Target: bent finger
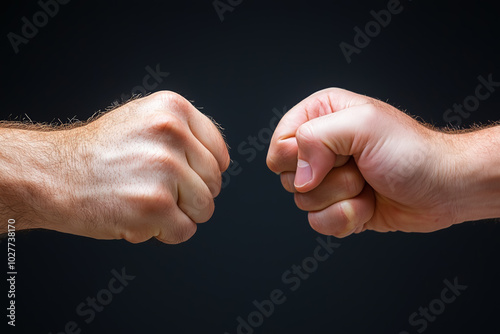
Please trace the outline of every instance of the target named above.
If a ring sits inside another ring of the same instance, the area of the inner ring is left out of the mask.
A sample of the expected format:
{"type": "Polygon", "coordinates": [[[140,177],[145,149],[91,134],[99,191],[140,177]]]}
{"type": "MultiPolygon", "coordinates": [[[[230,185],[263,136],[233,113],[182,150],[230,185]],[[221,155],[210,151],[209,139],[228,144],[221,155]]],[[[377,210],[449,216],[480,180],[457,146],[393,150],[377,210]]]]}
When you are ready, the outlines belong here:
{"type": "Polygon", "coordinates": [[[349,163],[339,168],[335,168],[330,171],[320,185],[314,189],[306,193],[295,192],[295,201],[298,207],[305,211],[317,211],[322,210],[335,203],[348,199],[353,198],[360,194],[364,187],[365,181],[362,175],[356,165],[353,158],[349,162],[349,163]]]}
{"type": "Polygon", "coordinates": [[[276,128],[272,138],[267,157],[267,165],[273,172],[278,173],[285,171],[292,171],[296,167],[297,161],[295,136],[298,129],[301,125],[313,119],[323,116],[358,105],[365,104],[372,100],[371,98],[342,89],[338,88],[330,88],[316,92],[305,99],[295,106],[287,113],[283,117],[276,128]]]}
{"type": "Polygon", "coordinates": [[[169,244],[178,244],[186,241],[192,237],[196,232],[197,228],[197,224],[190,219],[183,211],[177,208],[178,209],[173,212],[167,217],[160,221],[161,225],[158,227],[159,231],[155,238],[164,243],[169,244]]]}
{"type": "Polygon", "coordinates": [[[373,189],[366,184],[361,194],[354,198],[338,202],[320,211],[310,212],[308,215],[309,222],[312,228],[318,232],[327,235],[332,235],[339,238],[345,237],[353,233],[361,226],[371,219],[374,213],[375,203],[373,189]]]}

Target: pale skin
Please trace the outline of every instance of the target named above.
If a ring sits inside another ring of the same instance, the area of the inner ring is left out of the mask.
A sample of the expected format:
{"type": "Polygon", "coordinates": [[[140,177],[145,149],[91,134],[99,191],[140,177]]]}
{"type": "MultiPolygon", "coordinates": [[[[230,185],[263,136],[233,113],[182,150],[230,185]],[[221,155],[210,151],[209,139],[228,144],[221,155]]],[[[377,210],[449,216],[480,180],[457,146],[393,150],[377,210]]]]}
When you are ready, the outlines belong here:
{"type": "MultiPolygon", "coordinates": [[[[0,125],[0,215],[5,220],[16,219],[16,230],[42,228],[100,239],[123,239],[136,243],[155,238],[165,243],[176,244],[187,240],[196,232],[197,224],[207,221],[213,214],[214,200],[220,190],[222,173],[229,166],[229,156],[225,143],[216,126],[182,97],[172,92],[159,92],[131,102],[83,126],[72,128],[48,129],[35,126],[0,125]]],[[[390,105],[369,97],[335,88],[315,93],[290,110],[279,123],[272,139],[267,159],[269,168],[280,175],[285,190],[295,193],[295,200],[299,208],[308,211],[310,225],[320,233],[341,237],[367,230],[381,231],[430,232],[466,221],[500,217],[500,126],[464,133],[444,133],[425,126],[390,105]]],[[[0,233],[6,233],[7,223],[0,225],[0,233]]]]}
{"type": "Polygon", "coordinates": [[[475,131],[460,133],[447,133],[431,129],[390,105],[372,98],[336,88],[332,88],[315,93],[298,104],[283,117],[276,129],[271,142],[267,158],[267,166],[280,176],[284,189],[293,193],[298,207],[308,212],[308,220],[313,229],[323,234],[344,237],[367,230],[379,231],[430,232],[442,229],[462,222],[500,217],[500,126],[494,126],[475,131]]]}
{"type": "MultiPolygon", "coordinates": [[[[67,129],[40,131],[35,127],[20,128],[5,126],[0,130],[0,215],[5,220],[16,219],[16,231],[24,229],[41,228],[100,239],[124,239],[136,244],[154,238],[169,244],[176,244],[187,240],[196,232],[197,224],[208,221],[214,211],[214,198],[219,194],[221,185],[221,174],[228,167],[230,159],[225,142],[215,124],[179,95],[171,92],[160,92],[132,101],[83,126],[67,129]]],[[[0,233],[5,233],[7,224],[0,224],[0,233]]]]}

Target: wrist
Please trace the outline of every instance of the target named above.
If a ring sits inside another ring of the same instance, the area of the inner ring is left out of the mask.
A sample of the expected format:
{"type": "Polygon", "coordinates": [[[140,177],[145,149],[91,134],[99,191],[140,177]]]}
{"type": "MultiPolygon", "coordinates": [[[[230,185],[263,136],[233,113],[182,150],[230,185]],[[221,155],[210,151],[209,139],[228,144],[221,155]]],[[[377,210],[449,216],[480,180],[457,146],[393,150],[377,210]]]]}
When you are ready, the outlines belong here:
{"type": "Polygon", "coordinates": [[[452,179],[450,183],[452,187],[449,194],[456,216],[457,223],[500,217],[500,127],[495,127],[472,132],[456,134],[445,134],[449,149],[447,155],[450,162],[449,174],[452,179]]]}
{"type": "Polygon", "coordinates": [[[68,150],[64,143],[65,132],[70,130],[56,131],[39,131],[31,129],[0,128],[0,213],[3,218],[14,218],[18,222],[17,227],[21,229],[33,229],[37,228],[54,229],[64,220],[63,213],[68,202],[63,194],[68,182],[67,176],[65,172],[71,160],[68,154],[72,150],[68,150]]]}
{"type": "Polygon", "coordinates": [[[42,184],[47,181],[42,166],[46,158],[47,147],[42,147],[43,138],[46,133],[42,132],[35,132],[22,129],[8,128],[0,128],[0,135],[0,209],[3,218],[16,219],[18,229],[41,228],[47,223],[43,213],[47,196],[47,188],[42,184]]]}
{"type": "Polygon", "coordinates": [[[54,149],[50,157],[47,158],[46,173],[46,182],[40,183],[40,186],[44,187],[44,194],[46,197],[46,223],[45,228],[67,233],[73,233],[81,217],[81,199],[76,194],[82,195],[88,185],[83,183],[88,179],[84,177],[88,170],[84,163],[88,160],[85,154],[85,144],[82,140],[84,137],[85,126],[71,129],[51,132],[45,137],[44,142],[54,149]]]}

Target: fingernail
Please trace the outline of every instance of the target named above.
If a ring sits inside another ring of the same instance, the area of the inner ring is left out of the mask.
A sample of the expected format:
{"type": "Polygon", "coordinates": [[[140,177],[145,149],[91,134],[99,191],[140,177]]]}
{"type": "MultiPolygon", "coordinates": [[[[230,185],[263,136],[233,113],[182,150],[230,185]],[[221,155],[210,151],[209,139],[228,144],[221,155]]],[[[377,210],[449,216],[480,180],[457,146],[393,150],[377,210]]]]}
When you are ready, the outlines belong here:
{"type": "Polygon", "coordinates": [[[302,187],[308,183],[311,182],[312,178],[312,170],[308,162],[303,160],[298,160],[296,175],[294,183],[296,187],[302,187]]]}
{"type": "Polygon", "coordinates": [[[347,236],[355,232],[358,227],[356,225],[355,219],[355,214],[354,210],[352,206],[349,202],[345,201],[339,203],[341,209],[348,220],[347,224],[346,224],[344,236],[347,236]]]}

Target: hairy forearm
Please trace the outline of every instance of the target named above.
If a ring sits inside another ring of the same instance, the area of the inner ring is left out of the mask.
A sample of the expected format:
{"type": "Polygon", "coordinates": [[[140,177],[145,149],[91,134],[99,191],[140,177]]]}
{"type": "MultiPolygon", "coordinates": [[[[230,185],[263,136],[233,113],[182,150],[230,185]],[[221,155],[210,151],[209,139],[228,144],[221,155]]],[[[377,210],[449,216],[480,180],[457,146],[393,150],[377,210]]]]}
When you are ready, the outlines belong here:
{"type": "Polygon", "coordinates": [[[0,127],[0,219],[0,233],[6,233],[8,219],[15,219],[17,230],[49,227],[51,219],[48,208],[51,204],[58,169],[62,168],[56,138],[50,131],[41,131],[34,126],[23,126],[21,130],[15,126],[5,127],[0,127]]]}
{"type": "Polygon", "coordinates": [[[457,188],[455,193],[451,195],[456,204],[457,217],[462,221],[471,221],[485,219],[500,218],[500,126],[496,126],[480,130],[466,133],[450,135],[451,142],[454,148],[453,153],[456,157],[451,176],[457,184],[457,188]]]}

